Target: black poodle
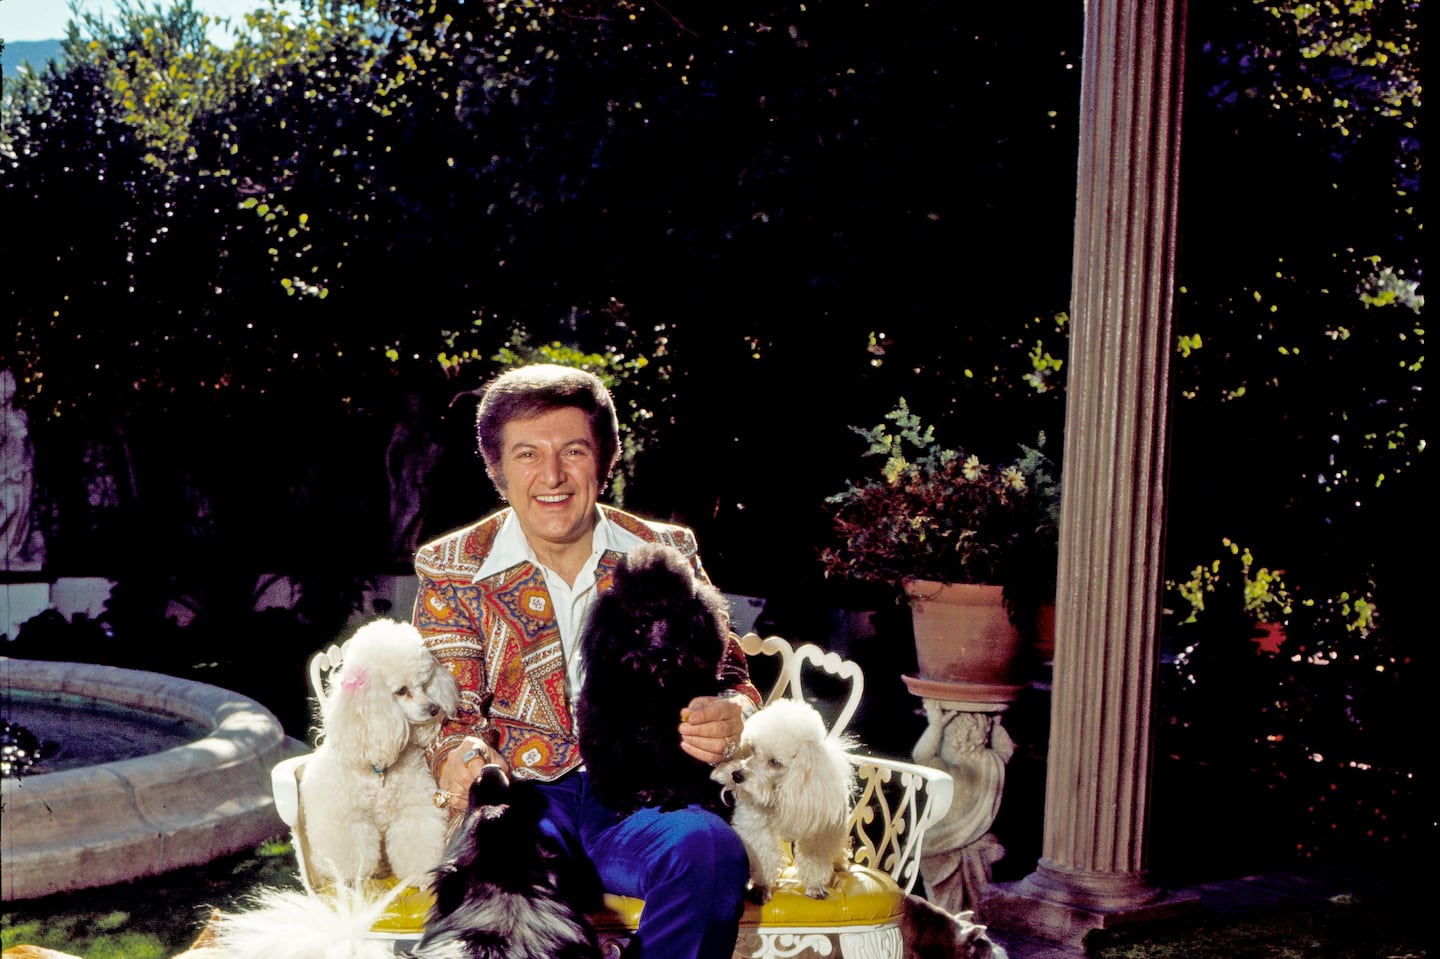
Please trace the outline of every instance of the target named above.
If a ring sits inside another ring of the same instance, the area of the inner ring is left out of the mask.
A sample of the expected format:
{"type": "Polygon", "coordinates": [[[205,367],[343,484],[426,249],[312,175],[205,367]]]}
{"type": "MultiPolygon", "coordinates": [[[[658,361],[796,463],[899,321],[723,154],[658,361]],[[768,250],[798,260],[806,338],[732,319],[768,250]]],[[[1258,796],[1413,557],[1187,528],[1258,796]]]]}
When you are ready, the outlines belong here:
{"type": "Polygon", "coordinates": [[[612,588],[598,598],[581,640],[585,674],[577,704],[580,747],[592,789],[604,804],[624,815],[649,805],[672,811],[694,803],[726,816],[708,765],[682,752],[678,730],[682,711],[695,697],[719,695],[727,685],[721,677],[729,626],[728,606],[721,593],[694,573],[688,561],[674,547],[645,543],[624,557],[614,573],[612,588]]]}

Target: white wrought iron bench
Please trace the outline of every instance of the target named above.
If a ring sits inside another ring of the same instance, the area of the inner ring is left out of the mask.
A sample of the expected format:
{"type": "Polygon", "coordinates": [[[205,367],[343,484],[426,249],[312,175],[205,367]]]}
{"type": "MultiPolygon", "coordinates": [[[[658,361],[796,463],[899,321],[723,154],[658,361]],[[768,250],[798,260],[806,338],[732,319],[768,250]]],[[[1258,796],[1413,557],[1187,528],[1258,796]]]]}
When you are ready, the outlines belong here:
{"type": "MultiPolygon", "coordinates": [[[[901,919],[905,895],[915,889],[925,831],[944,816],[952,802],[954,783],[947,772],[910,763],[857,752],[851,755],[862,785],[850,822],[854,860],[824,901],[809,898],[797,882],[782,878],[769,903],[746,905],[735,955],[738,959],[797,959],[808,956],[896,959],[902,958],[901,919]]],[[[747,656],[779,656],[778,669],[766,702],[782,696],[812,700],[810,678],[823,673],[847,686],[829,734],[840,735],[859,709],[865,677],[856,664],[810,643],[795,647],[779,637],[762,638],[752,633],[741,639],[747,656]]],[[[307,890],[324,895],[326,890],[312,887],[299,800],[306,755],[277,764],[272,776],[277,812],[290,828],[301,878],[307,890]]],[[[607,894],[603,910],[592,916],[607,956],[619,956],[638,923],[643,901],[607,894]]],[[[371,932],[377,939],[418,940],[431,897],[425,890],[405,890],[371,932]]],[[[340,664],[340,651],[335,646],[314,656],[309,667],[313,694],[324,697],[326,676],[340,664]]]]}

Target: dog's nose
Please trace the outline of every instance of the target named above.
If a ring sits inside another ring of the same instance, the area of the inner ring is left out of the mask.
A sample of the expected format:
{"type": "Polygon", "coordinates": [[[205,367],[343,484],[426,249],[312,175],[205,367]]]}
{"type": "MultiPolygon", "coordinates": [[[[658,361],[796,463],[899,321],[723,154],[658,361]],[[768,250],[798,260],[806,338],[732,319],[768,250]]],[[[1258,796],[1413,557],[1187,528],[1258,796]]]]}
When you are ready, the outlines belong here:
{"type": "Polygon", "coordinates": [[[745,779],[745,774],[744,770],[738,769],[732,773],[732,781],[737,784],[743,783],[745,779]]]}
{"type": "Polygon", "coordinates": [[[440,713],[441,709],[439,705],[433,702],[429,707],[429,715],[434,716],[440,713]]]}

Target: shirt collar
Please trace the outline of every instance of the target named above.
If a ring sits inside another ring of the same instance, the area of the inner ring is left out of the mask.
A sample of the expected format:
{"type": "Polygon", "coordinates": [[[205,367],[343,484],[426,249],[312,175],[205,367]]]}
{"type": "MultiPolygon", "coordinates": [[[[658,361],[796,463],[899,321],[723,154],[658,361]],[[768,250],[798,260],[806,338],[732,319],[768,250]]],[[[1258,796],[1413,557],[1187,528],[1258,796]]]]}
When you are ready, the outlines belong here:
{"type": "MultiPolygon", "coordinates": [[[[472,578],[472,582],[477,582],[525,562],[540,565],[522,530],[513,510],[509,510],[504,518],[488,555],[472,578]]],[[[609,550],[625,554],[642,542],[641,538],[608,520],[604,509],[597,506],[597,519],[592,535],[592,557],[609,550]]]]}

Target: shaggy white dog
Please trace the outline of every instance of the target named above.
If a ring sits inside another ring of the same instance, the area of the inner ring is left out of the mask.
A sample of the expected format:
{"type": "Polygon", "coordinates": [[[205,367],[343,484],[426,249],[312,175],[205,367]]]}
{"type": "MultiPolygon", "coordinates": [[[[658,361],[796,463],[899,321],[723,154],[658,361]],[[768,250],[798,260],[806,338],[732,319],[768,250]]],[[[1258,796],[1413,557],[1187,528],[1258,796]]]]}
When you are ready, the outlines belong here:
{"type": "Polygon", "coordinates": [[[421,883],[444,856],[448,813],[435,805],[436,784],[423,759],[423,748],[436,737],[442,720],[457,709],[459,695],[453,676],[437,664],[414,626],[382,618],[363,625],[342,647],[342,664],[320,706],[322,727],[316,752],[304,766],[300,792],[301,814],[313,881],[353,882],[381,874],[381,860],[388,861],[392,875],[421,883]]]}
{"type": "Polygon", "coordinates": [[[392,940],[367,938],[371,927],[380,920],[404,888],[398,885],[382,896],[372,895],[361,885],[340,884],[326,898],[297,890],[262,887],[247,897],[242,910],[228,914],[216,909],[196,945],[174,959],[393,959],[397,954],[392,940]]]}
{"type": "Polygon", "coordinates": [[[826,898],[835,872],[845,868],[850,854],[848,820],[857,784],[855,771],[846,753],[855,743],[844,737],[829,737],[818,711],[800,700],[784,698],[774,701],[747,720],[736,759],[718,765],[711,775],[735,801],[731,824],[748,850],[751,874],[751,896],[763,904],[771,898],[773,886],[785,865],[785,841],[792,844],[796,877],[811,898],[826,898]]]}

